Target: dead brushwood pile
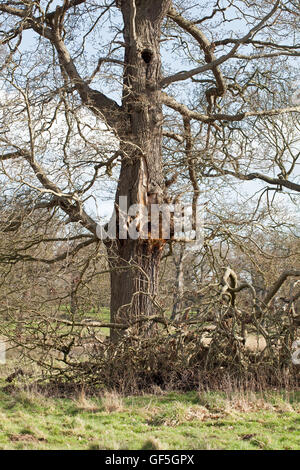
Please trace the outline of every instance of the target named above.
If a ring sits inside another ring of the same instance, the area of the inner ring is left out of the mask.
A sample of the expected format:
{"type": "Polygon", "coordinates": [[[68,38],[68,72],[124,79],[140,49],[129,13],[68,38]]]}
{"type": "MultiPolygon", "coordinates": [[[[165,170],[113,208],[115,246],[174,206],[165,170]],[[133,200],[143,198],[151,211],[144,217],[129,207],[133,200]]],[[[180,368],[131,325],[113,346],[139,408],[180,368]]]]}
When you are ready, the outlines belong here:
{"type": "Polygon", "coordinates": [[[287,318],[271,315],[265,310],[263,318],[245,318],[240,311],[229,306],[219,305],[215,321],[209,320],[199,313],[184,314],[175,321],[169,320],[165,314],[157,315],[149,318],[141,317],[137,323],[130,326],[118,324],[118,329],[123,332],[118,342],[113,342],[106,336],[98,332],[104,327],[112,328],[116,325],[91,321],[72,321],[61,318],[51,323],[52,332],[49,327],[49,320],[45,318],[31,320],[31,324],[19,330],[17,336],[11,336],[10,341],[16,345],[29,360],[38,364],[42,372],[37,382],[37,376],[32,377],[32,381],[40,383],[50,383],[60,388],[84,385],[87,389],[102,388],[114,389],[126,393],[136,393],[142,391],[150,391],[155,387],[159,387],[163,390],[177,389],[184,390],[199,388],[222,388],[225,376],[227,381],[243,386],[251,383],[251,387],[257,389],[273,387],[296,387],[300,385],[299,376],[299,368],[292,360],[292,346],[297,336],[297,326],[287,318]],[[144,327],[139,334],[139,327],[142,323],[144,327]]]}

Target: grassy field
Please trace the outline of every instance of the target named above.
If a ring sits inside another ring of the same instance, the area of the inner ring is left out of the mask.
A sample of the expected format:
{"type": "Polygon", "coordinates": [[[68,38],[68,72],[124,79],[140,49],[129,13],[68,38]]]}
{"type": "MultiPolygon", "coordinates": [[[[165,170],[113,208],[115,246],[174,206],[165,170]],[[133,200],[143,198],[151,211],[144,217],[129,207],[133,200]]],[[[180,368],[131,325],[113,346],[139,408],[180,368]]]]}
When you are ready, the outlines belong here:
{"type": "Polygon", "coordinates": [[[173,393],[128,397],[122,397],[114,393],[106,393],[98,397],[88,398],[81,391],[73,399],[49,398],[34,392],[22,391],[9,394],[2,391],[0,393],[0,449],[116,449],[191,449],[300,449],[300,398],[299,393],[286,394],[275,392],[263,396],[251,393],[245,394],[238,393],[224,394],[215,392],[203,393],[192,392],[183,394],[173,393]]]}
{"type": "MultiPolygon", "coordinates": [[[[250,392],[216,392],[162,393],[159,389],[150,395],[123,397],[113,392],[102,393],[88,398],[81,389],[70,398],[47,397],[35,391],[27,391],[24,382],[23,389],[7,390],[8,383],[5,379],[19,367],[19,359],[14,351],[9,351],[6,364],[0,365],[0,450],[9,449],[31,449],[46,450],[51,449],[113,450],[126,449],[131,450],[148,449],[171,450],[180,449],[184,450],[203,449],[251,450],[300,450],[300,391],[288,392],[275,391],[257,394],[250,392]]],[[[104,311],[102,316],[107,317],[108,313],[104,311]]]]}

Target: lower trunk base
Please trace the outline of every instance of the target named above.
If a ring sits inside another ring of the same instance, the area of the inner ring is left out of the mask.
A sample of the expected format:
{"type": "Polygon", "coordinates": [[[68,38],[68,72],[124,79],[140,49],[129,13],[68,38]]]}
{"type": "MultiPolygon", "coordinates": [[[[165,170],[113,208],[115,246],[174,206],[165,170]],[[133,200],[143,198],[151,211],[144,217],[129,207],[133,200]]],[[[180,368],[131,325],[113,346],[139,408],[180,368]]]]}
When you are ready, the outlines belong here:
{"type": "MultiPolygon", "coordinates": [[[[149,328],[149,323],[141,321],[143,317],[148,317],[157,313],[156,298],[158,291],[158,279],[160,262],[162,253],[163,243],[150,240],[127,240],[118,240],[111,242],[108,248],[111,274],[111,323],[131,325],[134,330],[138,334],[145,334],[150,335],[154,333],[154,328],[149,328]]],[[[124,335],[124,330],[120,329],[112,328],[110,336],[112,341],[116,341],[124,335]]]]}

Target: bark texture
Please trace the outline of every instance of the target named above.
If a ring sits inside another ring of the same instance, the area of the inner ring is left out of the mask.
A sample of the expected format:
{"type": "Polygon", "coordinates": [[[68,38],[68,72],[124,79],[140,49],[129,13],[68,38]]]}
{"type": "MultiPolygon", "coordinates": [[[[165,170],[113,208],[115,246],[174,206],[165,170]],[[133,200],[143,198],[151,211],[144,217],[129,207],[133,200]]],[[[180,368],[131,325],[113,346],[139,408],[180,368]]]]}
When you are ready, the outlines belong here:
{"type": "MultiPolygon", "coordinates": [[[[150,2],[146,0],[119,1],[124,23],[125,59],[126,66],[124,74],[122,107],[125,115],[124,130],[121,139],[122,164],[116,198],[117,225],[119,221],[118,207],[120,196],[126,196],[128,205],[141,204],[147,208],[150,214],[151,204],[163,203],[164,193],[164,181],[162,169],[162,106],[159,85],[161,78],[160,38],[161,24],[170,4],[169,0],[155,0],[150,2]]],[[[109,244],[108,248],[112,272],[111,277],[111,322],[133,321],[142,315],[151,315],[154,311],[153,301],[157,292],[159,266],[164,239],[142,239],[133,240],[129,239],[119,239],[109,244]]],[[[112,331],[112,339],[119,333],[112,331]]]]}

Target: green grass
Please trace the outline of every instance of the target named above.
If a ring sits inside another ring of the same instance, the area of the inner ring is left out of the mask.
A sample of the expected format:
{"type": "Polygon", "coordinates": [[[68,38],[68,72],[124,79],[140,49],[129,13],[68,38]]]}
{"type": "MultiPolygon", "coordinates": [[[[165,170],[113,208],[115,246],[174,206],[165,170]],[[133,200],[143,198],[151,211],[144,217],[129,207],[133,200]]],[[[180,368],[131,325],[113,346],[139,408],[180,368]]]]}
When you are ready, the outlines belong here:
{"type": "Polygon", "coordinates": [[[162,395],[149,395],[123,398],[113,393],[107,393],[100,397],[87,398],[81,393],[74,399],[48,398],[36,393],[23,391],[11,394],[0,391],[0,449],[170,449],[300,449],[300,396],[296,392],[288,396],[281,393],[269,393],[264,397],[252,394],[244,395],[240,393],[229,395],[213,392],[201,394],[194,392],[180,394],[175,392],[162,395]]]}
{"type": "MultiPolygon", "coordinates": [[[[38,393],[26,391],[25,378],[20,380],[25,390],[11,393],[3,391],[8,384],[4,379],[21,366],[17,351],[9,351],[7,365],[0,365],[0,449],[109,449],[113,450],[124,449],[134,450],[143,449],[176,449],[189,450],[198,449],[265,450],[300,449],[300,392],[268,392],[261,394],[235,392],[179,393],[171,393],[124,397],[108,392],[88,399],[80,392],[73,398],[49,398],[38,393]]],[[[35,378],[39,371],[32,364],[28,370],[35,378]]],[[[106,322],[109,312],[107,308],[103,313],[106,322]]]]}

